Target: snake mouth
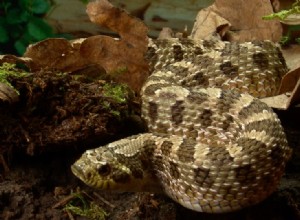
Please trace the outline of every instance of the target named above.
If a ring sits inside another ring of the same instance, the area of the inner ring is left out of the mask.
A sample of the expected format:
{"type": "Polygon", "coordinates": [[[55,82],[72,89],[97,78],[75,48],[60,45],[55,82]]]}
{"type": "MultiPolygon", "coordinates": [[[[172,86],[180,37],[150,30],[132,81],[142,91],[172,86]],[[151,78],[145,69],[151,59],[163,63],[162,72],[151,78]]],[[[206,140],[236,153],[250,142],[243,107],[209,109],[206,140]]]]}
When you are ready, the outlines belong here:
{"type": "Polygon", "coordinates": [[[74,163],[71,167],[71,170],[75,176],[82,180],[83,180],[84,174],[85,173],[83,173],[81,168],[75,164],[74,163]]]}

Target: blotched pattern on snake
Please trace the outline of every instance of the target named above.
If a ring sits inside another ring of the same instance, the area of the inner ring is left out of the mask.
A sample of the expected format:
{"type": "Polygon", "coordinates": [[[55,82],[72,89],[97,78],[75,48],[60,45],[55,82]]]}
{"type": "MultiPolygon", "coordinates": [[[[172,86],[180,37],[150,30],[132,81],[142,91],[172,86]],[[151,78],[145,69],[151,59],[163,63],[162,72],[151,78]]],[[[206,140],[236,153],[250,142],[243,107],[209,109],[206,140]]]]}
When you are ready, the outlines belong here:
{"type": "Polygon", "coordinates": [[[148,124],[148,133],[132,136],[86,152],[82,156],[72,167],[73,173],[88,185],[100,189],[122,191],[140,191],[163,192],[182,205],[196,211],[217,213],[237,210],[258,203],[274,192],[284,171],[285,165],[291,153],[283,129],[277,116],[271,109],[257,98],[275,95],[282,76],[286,73],[287,69],[279,48],[269,41],[248,42],[239,44],[219,41],[196,41],[185,39],[167,39],[169,40],[150,41],[146,56],[153,72],[142,89],[142,116],[148,124]]]}

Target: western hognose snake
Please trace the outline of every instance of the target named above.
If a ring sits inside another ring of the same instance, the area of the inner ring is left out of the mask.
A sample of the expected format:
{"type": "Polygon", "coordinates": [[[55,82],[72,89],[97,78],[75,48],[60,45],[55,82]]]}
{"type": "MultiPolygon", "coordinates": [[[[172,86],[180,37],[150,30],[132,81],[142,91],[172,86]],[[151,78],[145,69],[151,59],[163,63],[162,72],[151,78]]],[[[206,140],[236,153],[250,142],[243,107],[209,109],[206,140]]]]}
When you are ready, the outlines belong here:
{"type": "Polygon", "coordinates": [[[284,132],[279,120],[270,107],[252,96],[260,98],[276,94],[281,78],[287,71],[284,60],[278,47],[268,41],[237,43],[204,40],[196,41],[185,39],[167,39],[169,40],[150,41],[146,57],[149,61],[153,72],[142,89],[142,116],[147,123],[149,132],[129,137],[92,150],[86,151],[72,167],[73,173],[88,185],[101,189],[121,191],[141,191],[164,192],[174,200],[186,207],[197,211],[214,213],[234,211],[260,202],[276,190],[291,151],[288,146],[284,132]]]}

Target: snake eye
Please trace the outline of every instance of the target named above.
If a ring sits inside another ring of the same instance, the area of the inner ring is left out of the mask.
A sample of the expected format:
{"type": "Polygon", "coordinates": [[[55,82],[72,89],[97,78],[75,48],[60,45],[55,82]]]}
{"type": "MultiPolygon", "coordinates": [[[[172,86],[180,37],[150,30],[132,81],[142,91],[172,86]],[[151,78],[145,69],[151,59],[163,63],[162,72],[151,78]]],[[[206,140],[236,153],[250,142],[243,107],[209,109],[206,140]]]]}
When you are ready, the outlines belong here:
{"type": "Polygon", "coordinates": [[[103,176],[107,176],[110,172],[111,171],[111,167],[107,164],[103,164],[105,165],[101,165],[98,169],[98,171],[99,175],[103,176]]]}

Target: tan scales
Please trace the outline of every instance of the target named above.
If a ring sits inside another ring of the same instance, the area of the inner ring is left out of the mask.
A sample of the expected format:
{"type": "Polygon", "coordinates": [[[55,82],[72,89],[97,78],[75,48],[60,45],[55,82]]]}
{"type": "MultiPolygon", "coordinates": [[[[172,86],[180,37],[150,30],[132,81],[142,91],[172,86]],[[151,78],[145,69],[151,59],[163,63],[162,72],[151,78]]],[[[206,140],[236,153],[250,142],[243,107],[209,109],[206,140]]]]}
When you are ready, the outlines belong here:
{"type": "Polygon", "coordinates": [[[216,213],[234,211],[260,202],[276,190],[291,152],[282,127],[278,118],[271,108],[256,98],[271,96],[277,93],[281,78],[288,71],[278,46],[268,41],[247,42],[242,44],[217,41],[196,41],[185,39],[170,39],[157,41],[150,40],[147,56],[153,73],[142,88],[142,116],[147,123],[149,132],[129,137],[92,150],[86,151],[72,167],[73,173],[87,184],[98,189],[120,191],[140,191],[163,192],[185,207],[198,211],[216,213]]]}

